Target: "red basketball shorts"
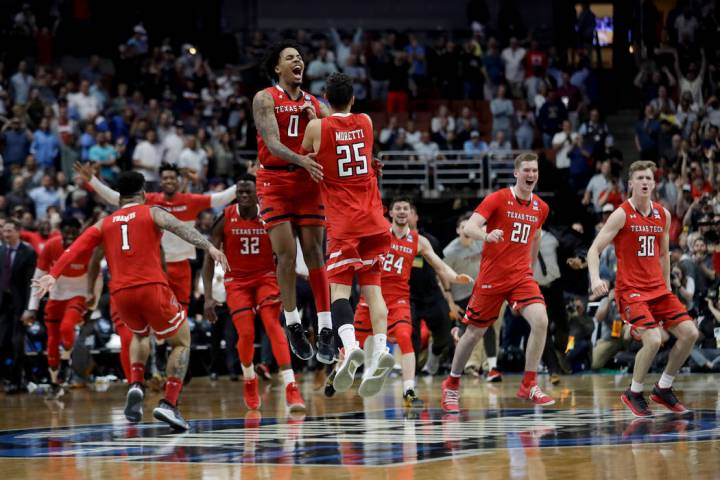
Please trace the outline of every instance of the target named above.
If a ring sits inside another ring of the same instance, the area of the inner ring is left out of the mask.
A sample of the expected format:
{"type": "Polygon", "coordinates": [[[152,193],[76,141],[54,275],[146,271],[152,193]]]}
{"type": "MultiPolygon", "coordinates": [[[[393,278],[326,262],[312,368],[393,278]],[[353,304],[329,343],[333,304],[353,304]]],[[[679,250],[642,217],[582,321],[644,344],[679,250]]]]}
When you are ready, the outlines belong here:
{"type": "Polygon", "coordinates": [[[687,320],[693,320],[686,308],[675,295],[668,291],[664,291],[649,300],[633,300],[628,294],[616,293],[616,301],[623,321],[631,326],[634,334],[637,328],[655,328],[660,327],[665,329],[669,329],[687,320]]]}
{"type": "Polygon", "coordinates": [[[227,297],[226,302],[230,311],[231,317],[238,313],[245,311],[252,310],[256,311],[266,306],[277,304],[280,302],[279,297],[280,293],[276,275],[274,273],[260,277],[245,279],[226,277],[224,283],[227,297]]]}
{"type": "Polygon", "coordinates": [[[309,175],[306,170],[299,168],[291,172],[284,170],[268,170],[264,168],[259,168],[257,174],[257,193],[260,210],[260,216],[266,230],[270,230],[275,226],[285,222],[290,222],[296,226],[323,226],[325,221],[324,209],[319,186],[309,175]]]}
{"type": "Polygon", "coordinates": [[[44,315],[45,322],[61,322],[65,316],[66,310],[72,310],[81,320],[87,311],[86,302],[86,298],[83,296],[76,296],[66,300],[49,300],[45,306],[44,315]]]}
{"type": "Polygon", "coordinates": [[[168,286],[164,284],[154,283],[121,289],[111,294],[119,317],[134,334],[145,335],[152,333],[159,338],[165,338],[173,335],[179,328],[185,319],[185,312],[173,293],[168,286]]]}
{"type": "Polygon", "coordinates": [[[382,262],[384,257],[390,249],[391,239],[389,231],[377,234],[365,237],[342,239],[329,238],[328,242],[326,267],[329,283],[352,285],[353,278],[356,272],[360,286],[373,285],[380,285],[382,262]]]}
{"type": "Polygon", "coordinates": [[[177,262],[167,262],[167,271],[168,283],[170,288],[179,302],[180,302],[186,309],[190,302],[190,298],[192,281],[192,276],[190,264],[188,260],[184,260],[177,262]]]}
{"type": "Polygon", "coordinates": [[[482,282],[477,282],[467,307],[463,321],[463,323],[472,325],[479,328],[488,328],[496,321],[499,315],[503,302],[507,301],[511,308],[516,311],[522,311],[526,306],[536,303],[545,304],[544,298],[536,281],[531,277],[527,277],[511,289],[501,293],[495,293],[488,290],[486,294],[478,285],[482,282]]]}
{"type": "MultiPolygon", "coordinates": [[[[412,325],[410,304],[406,299],[392,301],[387,303],[388,313],[388,340],[397,344],[403,354],[413,352],[412,337],[412,325]]],[[[359,303],[355,312],[354,325],[356,337],[362,348],[367,337],[373,334],[372,325],[369,313],[369,306],[365,303],[359,303]]]]}

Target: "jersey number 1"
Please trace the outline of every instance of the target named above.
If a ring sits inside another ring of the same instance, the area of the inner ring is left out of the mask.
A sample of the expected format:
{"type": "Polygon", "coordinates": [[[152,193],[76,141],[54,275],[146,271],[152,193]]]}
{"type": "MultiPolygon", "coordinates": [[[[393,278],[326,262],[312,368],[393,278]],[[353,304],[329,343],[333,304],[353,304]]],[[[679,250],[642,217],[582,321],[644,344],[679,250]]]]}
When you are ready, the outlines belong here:
{"type": "Polygon", "coordinates": [[[337,145],[336,152],[339,157],[338,160],[338,177],[346,177],[354,175],[362,175],[368,173],[367,157],[360,153],[365,146],[364,142],[362,142],[349,145],[337,145]],[[351,163],[355,164],[353,169],[351,163]]]}
{"type": "Polygon", "coordinates": [[[128,224],[122,224],[120,225],[121,233],[121,249],[122,251],[126,251],[130,250],[129,240],[128,235],[128,224]]]}

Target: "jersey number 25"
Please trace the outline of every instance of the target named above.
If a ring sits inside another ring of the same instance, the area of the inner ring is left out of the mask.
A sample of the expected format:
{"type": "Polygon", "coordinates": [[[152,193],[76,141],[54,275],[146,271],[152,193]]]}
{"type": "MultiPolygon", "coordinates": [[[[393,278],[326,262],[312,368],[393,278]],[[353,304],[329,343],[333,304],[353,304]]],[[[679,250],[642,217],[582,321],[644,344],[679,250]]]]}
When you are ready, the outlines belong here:
{"type": "Polygon", "coordinates": [[[368,173],[367,157],[361,154],[361,150],[365,147],[364,141],[350,145],[336,145],[336,152],[338,156],[338,177],[346,177],[354,175],[363,175],[368,173]]]}

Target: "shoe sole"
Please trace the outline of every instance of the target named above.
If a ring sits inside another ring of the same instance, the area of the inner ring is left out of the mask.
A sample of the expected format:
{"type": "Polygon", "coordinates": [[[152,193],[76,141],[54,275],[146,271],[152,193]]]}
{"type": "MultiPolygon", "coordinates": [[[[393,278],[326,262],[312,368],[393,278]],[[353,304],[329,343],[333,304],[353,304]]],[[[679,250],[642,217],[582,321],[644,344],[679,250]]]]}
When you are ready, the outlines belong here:
{"type": "Polygon", "coordinates": [[[689,413],[691,410],[683,406],[683,410],[676,410],[661,398],[655,394],[651,394],[649,397],[652,401],[662,406],[670,411],[670,412],[681,415],[684,414],[689,413]]]}
{"type": "Polygon", "coordinates": [[[395,365],[395,361],[393,356],[387,353],[383,353],[378,363],[378,369],[383,369],[380,375],[375,374],[376,370],[372,374],[368,372],[368,376],[364,377],[358,389],[358,394],[362,397],[367,398],[376,395],[382,388],[388,375],[389,375],[395,365]]]}
{"type": "Polygon", "coordinates": [[[302,360],[310,360],[315,354],[311,344],[309,342],[305,336],[305,341],[308,345],[309,349],[309,354],[304,357],[297,351],[292,341],[290,340],[291,338],[287,329],[286,330],[286,337],[288,338],[288,342],[292,353],[302,360]]]}
{"type": "Polygon", "coordinates": [[[349,390],[354,382],[356,370],[364,363],[364,352],[360,349],[354,349],[342,366],[338,369],[332,384],[336,393],[341,393],[349,390]]]}
{"type": "Polygon", "coordinates": [[[630,402],[624,394],[620,396],[620,398],[623,404],[630,410],[634,417],[639,418],[648,418],[652,417],[652,413],[648,414],[640,414],[635,411],[630,402]]]}
{"type": "Polygon", "coordinates": [[[321,363],[328,365],[330,365],[336,362],[336,358],[334,355],[330,357],[325,356],[321,354],[319,350],[318,350],[316,354],[316,359],[321,363]]]}
{"type": "Polygon", "coordinates": [[[500,374],[499,376],[495,376],[489,377],[485,380],[489,383],[495,383],[502,382],[502,377],[500,374]]]}
{"type": "Polygon", "coordinates": [[[291,404],[287,405],[289,411],[292,412],[302,412],[306,411],[306,407],[304,403],[297,403],[295,404],[291,404]]]}
{"type": "Polygon", "coordinates": [[[155,408],[153,411],[153,416],[154,418],[167,424],[173,429],[177,431],[185,431],[189,430],[189,425],[185,422],[181,422],[173,415],[166,410],[161,408],[155,408]]]}
{"type": "Polygon", "coordinates": [[[124,414],[127,421],[131,423],[138,423],[142,421],[143,415],[143,411],[142,404],[144,399],[144,395],[142,391],[138,389],[132,389],[128,391],[126,399],[126,405],[124,410],[124,414]]]}

